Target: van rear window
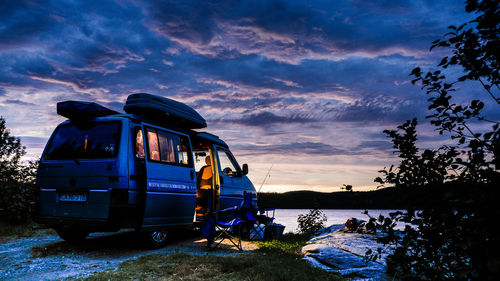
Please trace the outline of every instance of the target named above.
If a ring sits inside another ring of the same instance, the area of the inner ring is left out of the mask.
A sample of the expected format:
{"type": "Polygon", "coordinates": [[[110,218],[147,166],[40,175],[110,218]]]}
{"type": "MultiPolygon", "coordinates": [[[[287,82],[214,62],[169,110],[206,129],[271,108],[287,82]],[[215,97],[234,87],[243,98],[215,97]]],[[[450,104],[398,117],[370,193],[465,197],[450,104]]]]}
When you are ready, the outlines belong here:
{"type": "Polygon", "coordinates": [[[97,122],[85,124],[84,126],[76,126],[71,124],[59,126],[54,133],[45,153],[44,160],[60,160],[83,159],[93,159],[112,158],[116,156],[118,152],[121,127],[121,122],[97,122]]]}

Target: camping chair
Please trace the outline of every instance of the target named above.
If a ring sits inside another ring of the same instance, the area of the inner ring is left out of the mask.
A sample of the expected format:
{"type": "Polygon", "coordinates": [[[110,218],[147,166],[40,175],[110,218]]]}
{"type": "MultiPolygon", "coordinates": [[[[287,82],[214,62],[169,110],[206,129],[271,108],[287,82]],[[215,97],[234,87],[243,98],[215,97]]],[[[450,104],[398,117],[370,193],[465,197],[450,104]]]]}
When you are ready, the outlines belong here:
{"type": "Polygon", "coordinates": [[[257,209],[252,203],[252,193],[248,193],[244,192],[244,200],[240,206],[234,206],[226,209],[213,211],[209,210],[209,214],[205,217],[203,225],[202,224],[203,237],[207,238],[207,246],[212,249],[220,245],[224,240],[228,240],[242,252],[241,239],[243,237],[247,237],[257,221],[256,215],[257,209]],[[228,220],[223,220],[224,218],[228,220]]]}
{"type": "Polygon", "coordinates": [[[207,240],[207,246],[211,249],[215,248],[219,245],[225,240],[229,240],[238,250],[242,251],[241,238],[241,225],[242,221],[237,214],[238,208],[236,206],[226,209],[212,212],[212,215],[208,214],[204,221],[204,226],[202,226],[203,235],[207,240]],[[232,219],[228,221],[218,220],[214,218],[216,213],[221,214],[227,213],[232,215],[232,219]]]}
{"type": "Polygon", "coordinates": [[[204,218],[201,228],[203,237],[207,239],[207,245],[210,250],[220,245],[224,240],[228,240],[242,252],[241,239],[241,219],[238,215],[238,207],[234,206],[226,209],[213,211],[212,198],[208,197],[208,211],[204,218]],[[223,220],[220,218],[216,219],[216,213],[219,214],[217,217],[232,218],[229,220],[223,220]]]}
{"type": "Polygon", "coordinates": [[[242,229],[243,227],[242,233],[245,237],[249,237],[250,232],[254,227],[254,225],[258,225],[258,220],[256,216],[258,210],[253,203],[252,198],[252,193],[244,191],[243,197],[243,201],[240,205],[238,209],[239,214],[242,221],[242,229]]]}
{"type": "Polygon", "coordinates": [[[258,240],[266,238],[265,236],[266,230],[270,224],[274,221],[274,214],[275,210],[274,208],[262,209],[257,208],[253,203],[252,196],[254,195],[250,192],[244,192],[243,201],[240,207],[240,211],[243,223],[245,234],[248,234],[248,237],[252,236],[258,240]],[[272,216],[270,217],[269,215],[272,210],[272,216]],[[262,235],[258,234],[262,232],[262,235]]]}
{"type": "MultiPolygon", "coordinates": [[[[214,219],[215,216],[212,216],[215,229],[213,241],[208,241],[209,248],[214,248],[221,244],[224,240],[228,240],[242,252],[241,239],[243,237],[249,237],[250,232],[258,221],[256,217],[258,209],[253,205],[252,198],[252,193],[244,192],[243,201],[240,206],[235,206],[222,210],[212,212],[212,214],[219,214],[219,217],[229,218],[229,220],[214,219]]],[[[259,229],[263,234],[264,229],[259,229]]]]}

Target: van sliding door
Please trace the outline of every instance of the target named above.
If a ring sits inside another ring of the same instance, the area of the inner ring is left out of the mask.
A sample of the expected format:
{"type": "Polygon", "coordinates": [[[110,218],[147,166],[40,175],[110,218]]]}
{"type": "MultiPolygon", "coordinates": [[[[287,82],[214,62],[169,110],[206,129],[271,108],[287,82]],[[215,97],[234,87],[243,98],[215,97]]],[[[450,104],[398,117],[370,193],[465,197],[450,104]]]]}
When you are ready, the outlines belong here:
{"type": "Polygon", "coordinates": [[[146,149],[145,155],[146,169],[146,187],[144,216],[142,226],[145,227],[155,227],[181,225],[192,224],[196,203],[196,191],[195,174],[189,137],[185,135],[159,128],[144,126],[144,141],[146,149]]]}

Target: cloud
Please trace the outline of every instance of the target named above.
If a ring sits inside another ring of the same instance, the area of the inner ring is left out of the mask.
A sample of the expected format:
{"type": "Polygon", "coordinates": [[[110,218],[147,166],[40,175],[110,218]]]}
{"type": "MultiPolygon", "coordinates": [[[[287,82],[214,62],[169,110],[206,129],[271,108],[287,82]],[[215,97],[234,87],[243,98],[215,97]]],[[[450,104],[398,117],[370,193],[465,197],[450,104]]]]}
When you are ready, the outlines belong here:
{"type": "Polygon", "coordinates": [[[303,117],[298,115],[292,116],[286,117],[288,116],[279,116],[274,114],[270,112],[265,111],[260,113],[250,114],[238,119],[219,120],[223,122],[239,124],[249,126],[255,126],[264,127],[275,124],[280,124],[287,123],[285,124],[298,123],[307,123],[316,121],[314,118],[303,117]]]}
{"type": "Polygon", "coordinates": [[[44,33],[52,30],[57,23],[57,20],[51,16],[50,8],[45,5],[38,4],[34,2],[30,3],[27,1],[7,1],[2,4],[2,12],[0,12],[0,18],[2,18],[2,24],[0,27],[0,50],[22,47],[34,41],[39,40],[44,33]]]}
{"type": "MultiPolygon", "coordinates": [[[[113,1],[103,5],[73,3],[68,6],[49,5],[51,13],[47,22],[48,28],[40,31],[40,40],[29,45],[30,49],[17,52],[12,49],[0,56],[0,62],[7,66],[4,73],[0,69],[0,82],[33,85],[33,78],[38,81],[37,87],[48,89],[64,86],[76,93],[94,95],[94,99],[114,99],[135,91],[150,92],[178,98],[202,110],[213,120],[231,120],[252,123],[248,116],[264,111],[297,122],[304,118],[332,120],[331,111],[346,110],[336,121],[351,120],[360,116],[359,111],[374,112],[377,108],[352,105],[374,90],[372,81],[380,80],[379,85],[394,80],[394,74],[402,84],[408,70],[401,67],[411,62],[411,57],[399,57],[398,65],[390,59],[343,57],[338,62],[319,55],[333,53],[326,44],[348,44],[349,37],[339,40],[343,36],[361,37],[351,33],[350,22],[344,21],[352,4],[341,2],[334,8],[319,3],[307,5],[300,2],[222,2],[218,3],[196,2],[171,3],[156,1],[151,4],[124,1],[118,5],[113,1]],[[197,51],[190,52],[179,42],[209,49],[211,53],[200,57],[197,51]],[[65,16],[68,9],[86,7],[94,13],[65,16]],[[236,114],[222,116],[221,108],[236,114]],[[334,25],[337,30],[346,27],[348,31],[331,31],[334,25]],[[253,113],[243,111],[251,107],[253,113]],[[331,15],[335,12],[343,15],[331,15]]],[[[407,11],[407,6],[396,5],[387,11],[377,6],[369,5],[361,11],[372,9],[384,13],[407,11]]],[[[351,48],[342,47],[345,52],[355,53],[360,48],[371,48],[366,45],[351,48]]],[[[30,13],[30,7],[24,7],[24,13],[30,13]]],[[[36,12],[36,17],[44,17],[44,13],[36,12]]],[[[389,40],[386,48],[395,48],[389,40]]],[[[391,92],[379,94],[391,97],[391,92]]],[[[15,21],[8,17],[3,22],[15,21]]],[[[352,21],[356,17],[349,15],[352,21]]]]}
{"type": "Polygon", "coordinates": [[[45,78],[33,76],[30,76],[31,79],[45,82],[67,86],[73,89],[75,92],[82,93],[92,94],[92,93],[96,94],[101,93],[107,93],[110,91],[109,90],[101,88],[87,88],[83,83],[77,82],[65,81],[49,78],[45,78]]]}
{"type": "Polygon", "coordinates": [[[280,82],[287,86],[292,87],[296,87],[300,88],[301,86],[297,83],[293,81],[285,80],[277,78],[271,78],[274,80],[278,82],[280,82]]]}
{"type": "Polygon", "coordinates": [[[319,142],[291,142],[293,143],[283,144],[259,145],[235,146],[235,148],[239,151],[239,155],[245,156],[246,155],[292,155],[311,155],[312,157],[319,156],[347,155],[353,155],[358,153],[355,152],[342,150],[335,147],[331,145],[319,142]]]}
{"type": "Polygon", "coordinates": [[[7,99],[3,101],[3,103],[12,105],[29,106],[36,106],[36,104],[19,100],[17,99],[7,99]]]}
{"type": "Polygon", "coordinates": [[[422,48],[440,35],[443,29],[450,24],[449,20],[455,12],[464,15],[463,3],[447,3],[447,9],[440,9],[441,3],[430,3],[426,1],[410,1],[403,4],[393,1],[387,1],[372,3],[359,3],[355,1],[336,1],[335,3],[290,1],[245,1],[241,2],[223,1],[215,3],[204,1],[184,1],[178,5],[162,1],[155,1],[145,10],[154,18],[147,23],[152,30],[164,36],[186,50],[201,55],[214,57],[233,56],[255,54],[284,63],[297,64],[306,59],[339,60],[349,56],[360,56],[373,57],[384,55],[401,54],[407,56],[419,56],[428,55],[422,48]],[[434,17],[429,17],[429,12],[433,13],[434,17]]]}
{"type": "MultiPolygon", "coordinates": [[[[268,163],[268,153],[283,163],[283,155],[291,154],[298,167],[308,161],[323,165],[370,165],[379,164],[393,156],[384,144],[388,141],[381,132],[415,116],[426,116],[427,96],[409,82],[408,74],[415,65],[433,65],[440,54],[428,53],[429,43],[445,32],[448,25],[466,21],[462,2],[414,0],[406,1],[262,1],[168,1],[104,0],[99,2],[87,1],[47,1],[42,4],[32,1],[7,1],[0,10],[0,108],[15,134],[27,136],[26,142],[32,155],[41,152],[40,141],[28,137],[48,138],[55,125],[62,120],[54,111],[55,102],[71,99],[94,101],[120,111],[128,94],[136,92],[149,92],[184,102],[198,110],[209,122],[208,131],[218,134],[251,161],[268,163]]],[[[313,177],[326,186],[330,183],[323,170],[313,177]]],[[[305,178],[302,169],[290,171],[297,178],[305,178]]],[[[473,87],[467,87],[465,96],[477,94],[473,87]]],[[[422,129],[432,136],[432,127],[422,129]]],[[[342,170],[341,176],[349,173],[350,167],[342,170]]],[[[427,143],[438,143],[431,138],[427,143]]],[[[491,116],[499,115],[492,110],[491,116]]]]}
{"type": "Polygon", "coordinates": [[[33,148],[43,149],[47,143],[48,137],[44,137],[26,136],[19,136],[23,145],[28,147],[33,148]]]}
{"type": "Polygon", "coordinates": [[[385,140],[366,140],[361,142],[357,147],[361,150],[366,151],[381,152],[392,153],[393,149],[392,144],[389,139],[385,140]]]}

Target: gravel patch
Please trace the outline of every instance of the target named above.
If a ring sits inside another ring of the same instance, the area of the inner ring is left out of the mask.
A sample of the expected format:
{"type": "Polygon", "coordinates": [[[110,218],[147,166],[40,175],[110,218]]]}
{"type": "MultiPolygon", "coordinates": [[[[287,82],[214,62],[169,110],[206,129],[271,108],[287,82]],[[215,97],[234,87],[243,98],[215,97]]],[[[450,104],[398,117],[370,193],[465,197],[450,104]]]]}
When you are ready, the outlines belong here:
{"type": "Polygon", "coordinates": [[[112,234],[104,233],[94,233],[80,245],[76,246],[68,244],[57,236],[49,235],[43,235],[34,237],[17,239],[0,245],[0,280],[59,280],[69,278],[83,278],[102,271],[111,270],[116,270],[121,262],[152,254],[187,253],[197,255],[235,255],[247,252],[257,248],[252,242],[242,242],[245,252],[239,252],[226,242],[215,250],[208,251],[206,247],[206,241],[192,232],[186,232],[174,234],[169,244],[161,249],[151,250],[145,249],[138,235],[133,232],[120,232],[112,234]]]}

